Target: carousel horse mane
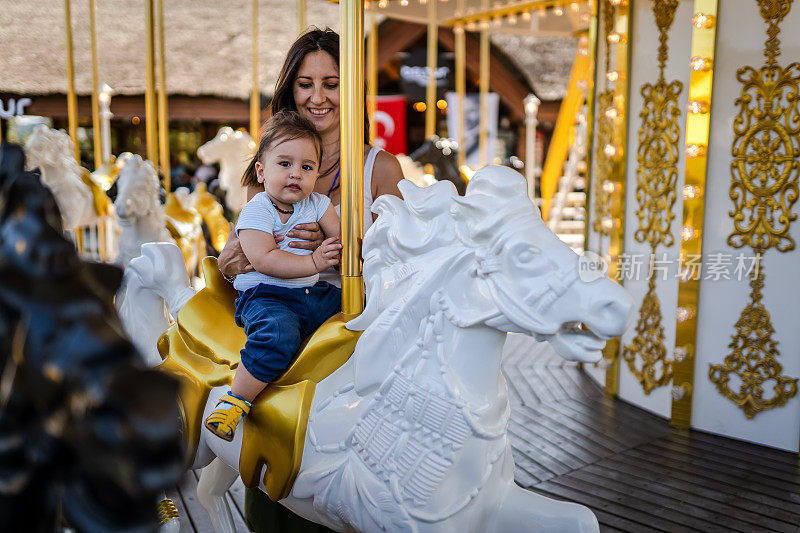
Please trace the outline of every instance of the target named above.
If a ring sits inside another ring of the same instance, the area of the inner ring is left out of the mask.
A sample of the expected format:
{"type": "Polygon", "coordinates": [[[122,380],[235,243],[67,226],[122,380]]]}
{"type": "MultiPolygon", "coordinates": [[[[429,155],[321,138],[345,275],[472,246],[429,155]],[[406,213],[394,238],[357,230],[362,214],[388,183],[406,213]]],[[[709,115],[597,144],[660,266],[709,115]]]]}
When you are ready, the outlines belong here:
{"type": "Polygon", "coordinates": [[[52,531],[61,519],[78,531],[154,529],[157,524],[156,495],[176,483],[181,473],[181,442],[177,425],[176,384],[172,378],[142,368],[141,359],[125,335],[111,303],[120,278],[119,268],[93,265],[80,260],[72,244],[62,234],[58,206],[34,173],[24,171],[24,157],[20,148],[5,144],[0,147],[0,370],[0,464],[0,519],[6,529],[16,531],[52,531]]]}
{"type": "Polygon", "coordinates": [[[82,169],[75,160],[72,141],[66,133],[43,126],[38,124],[25,144],[25,155],[30,169],[39,168],[41,172],[41,182],[52,191],[59,206],[66,230],[94,223],[97,217],[94,207],[94,199],[91,189],[82,181],[82,169]]]}

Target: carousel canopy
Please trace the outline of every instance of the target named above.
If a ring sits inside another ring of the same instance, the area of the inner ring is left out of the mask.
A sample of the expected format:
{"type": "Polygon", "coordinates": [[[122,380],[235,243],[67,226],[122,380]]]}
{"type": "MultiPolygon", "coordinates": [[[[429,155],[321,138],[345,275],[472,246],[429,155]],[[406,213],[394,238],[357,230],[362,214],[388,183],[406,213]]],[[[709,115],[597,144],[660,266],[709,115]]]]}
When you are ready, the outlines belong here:
{"type": "MultiPolygon", "coordinates": [[[[167,88],[170,94],[205,95],[247,99],[251,88],[251,2],[247,0],[231,0],[227,2],[194,2],[190,0],[171,0],[165,3],[167,88]]],[[[0,92],[34,95],[67,92],[64,0],[43,0],[34,4],[12,0],[0,0],[0,6],[6,22],[0,26],[0,92]]],[[[145,86],[145,13],[143,5],[120,0],[103,0],[96,3],[99,79],[112,87],[117,94],[143,94],[145,86]]],[[[541,99],[554,100],[563,97],[577,41],[574,37],[533,36],[499,33],[492,36],[493,44],[513,60],[541,99]]],[[[260,80],[265,94],[271,92],[286,52],[297,33],[292,22],[297,20],[296,2],[260,0],[260,80]]],[[[72,2],[72,22],[77,94],[91,94],[91,58],[88,2],[72,2]]],[[[321,1],[308,2],[308,22],[314,26],[338,28],[339,8],[337,4],[321,1]]]]}

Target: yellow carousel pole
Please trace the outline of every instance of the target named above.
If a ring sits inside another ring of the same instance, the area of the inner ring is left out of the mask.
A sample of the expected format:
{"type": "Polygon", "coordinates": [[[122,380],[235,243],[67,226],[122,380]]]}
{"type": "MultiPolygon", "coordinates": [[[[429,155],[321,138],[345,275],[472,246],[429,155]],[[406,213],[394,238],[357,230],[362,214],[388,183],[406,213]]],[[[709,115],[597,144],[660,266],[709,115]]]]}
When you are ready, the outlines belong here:
{"type": "MultiPolygon", "coordinates": [[[[488,157],[488,112],[489,74],[489,67],[490,59],[489,54],[490,36],[488,28],[488,20],[481,21],[479,63],[480,87],[480,108],[479,131],[479,150],[480,160],[479,167],[486,166],[488,157]]],[[[482,0],[482,10],[488,10],[488,0],[482,0]]]]}
{"type": "Polygon", "coordinates": [[[425,134],[426,139],[436,135],[436,97],[437,93],[436,88],[436,78],[435,73],[437,66],[437,49],[438,39],[437,12],[436,8],[437,4],[437,0],[428,0],[428,4],[427,13],[428,17],[427,38],[427,57],[428,77],[426,91],[425,134]]]}
{"type": "Polygon", "coordinates": [[[457,120],[458,126],[457,140],[458,146],[458,164],[459,168],[466,164],[466,152],[464,144],[465,135],[464,128],[464,112],[466,89],[466,62],[465,35],[463,25],[458,25],[454,27],[455,45],[455,85],[458,102],[457,110],[458,114],[457,120]]]}
{"type": "Polygon", "coordinates": [[[145,100],[145,129],[146,135],[147,157],[155,165],[158,161],[157,124],[156,96],[155,83],[155,39],[154,16],[154,0],[145,0],[146,16],[146,77],[145,100]]]}
{"type": "Polygon", "coordinates": [[[377,61],[377,51],[378,45],[376,16],[374,12],[370,12],[370,33],[368,38],[367,59],[368,81],[368,97],[367,102],[368,106],[369,126],[369,138],[370,144],[374,144],[377,131],[377,126],[375,122],[375,116],[377,109],[378,74],[377,61]]]}
{"type": "Polygon", "coordinates": [[[340,44],[340,74],[341,78],[340,99],[341,118],[340,133],[341,202],[342,282],[342,311],[347,319],[363,312],[364,298],[360,249],[363,236],[363,187],[364,129],[363,49],[364,21],[363,0],[340,0],[341,37],[340,44]]]}
{"type": "Polygon", "coordinates": [[[168,100],[166,84],[165,63],[165,45],[164,0],[158,0],[157,9],[157,21],[159,36],[159,51],[158,94],[158,130],[159,152],[159,162],[164,181],[164,186],[166,191],[170,191],[170,163],[169,140],[168,132],[169,128],[168,115],[168,100]]]}
{"type": "Polygon", "coordinates": [[[258,55],[259,51],[258,40],[258,0],[252,0],[252,83],[250,103],[250,134],[254,141],[258,144],[258,133],[260,125],[260,95],[258,79],[258,55]]]}
{"type": "Polygon", "coordinates": [[[306,30],[308,26],[307,19],[307,0],[297,0],[298,16],[299,34],[303,34],[306,30]]]}
{"type": "Polygon", "coordinates": [[[67,60],[67,78],[68,84],[67,101],[68,123],[69,135],[72,140],[75,158],[78,163],[80,163],[80,154],[77,135],[77,97],[75,87],[73,45],[71,21],[71,4],[70,0],[65,0],[65,25],[67,60]]]}
{"type": "Polygon", "coordinates": [[[99,168],[103,164],[101,140],[99,103],[98,94],[99,79],[98,72],[96,24],[96,11],[95,0],[89,0],[90,24],[91,48],[92,78],[92,90],[91,97],[94,157],[95,169],[99,168]]]}

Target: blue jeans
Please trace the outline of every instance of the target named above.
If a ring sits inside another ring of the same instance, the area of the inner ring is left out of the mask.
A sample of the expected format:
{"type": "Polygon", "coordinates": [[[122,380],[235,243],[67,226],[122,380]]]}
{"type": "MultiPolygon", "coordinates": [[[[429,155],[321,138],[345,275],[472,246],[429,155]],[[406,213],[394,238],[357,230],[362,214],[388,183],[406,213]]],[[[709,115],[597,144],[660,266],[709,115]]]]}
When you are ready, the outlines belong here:
{"type": "Polygon", "coordinates": [[[241,292],[236,302],[235,320],[237,325],[244,328],[247,338],[245,347],[241,352],[241,363],[250,374],[259,380],[268,383],[278,378],[288,367],[304,339],[309,336],[325,321],[340,310],[342,290],[324,281],[310,287],[288,288],[265,284],[261,284],[241,292]]]}

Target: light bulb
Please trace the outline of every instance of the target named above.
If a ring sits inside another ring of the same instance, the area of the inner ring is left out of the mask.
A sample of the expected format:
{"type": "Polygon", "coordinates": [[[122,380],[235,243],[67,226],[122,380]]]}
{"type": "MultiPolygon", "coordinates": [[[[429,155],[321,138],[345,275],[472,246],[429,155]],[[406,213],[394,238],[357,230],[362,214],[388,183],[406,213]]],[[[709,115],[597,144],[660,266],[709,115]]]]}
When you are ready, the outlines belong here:
{"type": "Polygon", "coordinates": [[[693,16],[692,21],[694,26],[699,29],[709,29],[714,27],[715,21],[715,17],[706,13],[698,12],[693,16]]]}

